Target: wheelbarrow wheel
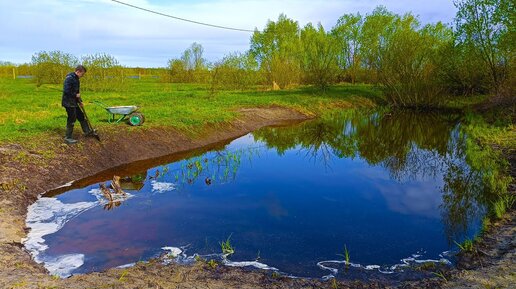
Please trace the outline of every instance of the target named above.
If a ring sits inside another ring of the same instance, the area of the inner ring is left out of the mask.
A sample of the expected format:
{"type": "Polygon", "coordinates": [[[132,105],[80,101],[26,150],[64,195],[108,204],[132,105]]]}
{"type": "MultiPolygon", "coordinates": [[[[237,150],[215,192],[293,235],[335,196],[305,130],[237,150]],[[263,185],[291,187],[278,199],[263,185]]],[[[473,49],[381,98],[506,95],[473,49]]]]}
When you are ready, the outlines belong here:
{"type": "Polygon", "coordinates": [[[128,118],[128,121],[131,126],[139,126],[143,124],[145,120],[144,116],[142,113],[136,112],[135,113],[131,113],[128,118]]]}

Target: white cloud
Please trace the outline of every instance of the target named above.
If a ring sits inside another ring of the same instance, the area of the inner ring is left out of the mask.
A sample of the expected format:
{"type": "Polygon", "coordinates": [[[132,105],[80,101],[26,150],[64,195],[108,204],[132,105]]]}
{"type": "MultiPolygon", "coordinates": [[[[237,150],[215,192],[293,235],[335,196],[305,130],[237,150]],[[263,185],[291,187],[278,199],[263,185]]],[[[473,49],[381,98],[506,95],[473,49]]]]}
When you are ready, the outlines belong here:
{"type": "MultiPolygon", "coordinates": [[[[247,50],[251,33],[218,29],[189,23],[142,11],[107,0],[25,0],[23,1],[1,1],[0,6],[0,18],[4,27],[0,43],[0,60],[19,62],[28,62],[34,53],[43,50],[59,50],[71,53],[77,56],[102,52],[115,56],[123,65],[164,66],[170,58],[176,58],[193,42],[201,43],[205,49],[205,56],[212,61],[220,58],[230,52],[247,50]]],[[[309,22],[316,23],[320,22],[328,29],[332,27],[340,16],[346,13],[359,12],[363,14],[370,12],[378,5],[385,5],[389,9],[397,13],[403,13],[410,10],[421,17],[423,22],[434,22],[439,19],[450,22],[456,12],[449,0],[437,0],[430,4],[425,1],[402,0],[398,1],[383,1],[379,0],[363,1],[342,0],[312,1],[307,0],[263,1],[251,0],[239,1],[227,0],[205,1],[167,1],[125,0],[127,3],[179,17],[201,22],[244,29],[262,29],[268,20],[276,20],[279,14],[283,13],[303,26],[309,22]]]]}

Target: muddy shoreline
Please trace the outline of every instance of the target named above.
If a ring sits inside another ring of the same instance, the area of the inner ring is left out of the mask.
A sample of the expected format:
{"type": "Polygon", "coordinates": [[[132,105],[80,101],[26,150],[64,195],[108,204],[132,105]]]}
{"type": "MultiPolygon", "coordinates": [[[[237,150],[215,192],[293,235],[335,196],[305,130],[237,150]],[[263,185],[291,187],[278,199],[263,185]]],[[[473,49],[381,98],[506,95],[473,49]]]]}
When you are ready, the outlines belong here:
{"type": "MultiPolygon", "coordinates": [[[[293,110],[277,107],[241,109],[240,116],[235,121],[217,126],[206,126],[201,135],[189,135],[167,128],[138,129],[121,132],[111,128],[100,131],[103,140],[100,144],[94,139],[81,139],[81,144],[74,146],[63,145],[60,132],[40,142],[36,148],[28,148],[14,144],[0,146],[0,162],[2,166],[0,172],[0,249],[0,288],[442,288],[457,288],[481,286],[492,283],[499,288],[515,280],[514,273],[495,278],[505,272],[514,272],[515,250],[514,232],[515,216],[513,209],[505,219],[492,226],[489,233],[484,236],[485,246],[479,259],[482,264],[468,270],[454,269],[445,273],[445,278],[437,277],[423,280],[402,282],[394,284],[385,280],[373,280],[369,282],[351,281],[325,281],[310,279],[292,279],[254,270],[221,266],[214,268],[200,262],[193,266],[163,265],[156,261],[138,264],[132,268],[108,270],[104,272],[73,276],[63,280],[49,276],[43,266],[32,261],[29,254],[23,248],[21,240],[25,235],[25,218],[28,206],[35,201],[40,194],[75,180],[97,178],[99,173],[123,165],[136,162],[143,167],[160,162],[165,158],[171,160],[180,158],[191,150],[216,148],[229,140],[246,134],[261,127],[305,120],[309,117],[293,110]],[[483,279],[471,277],[488,276],[483,279]]],[[[514,177],[514,156],[508,155],[512,169],[511,173],[514,177]]],[[[468,263],[468,256],[462,258],[468,263]]],[[[510,188],[514,194],[514,185],[510,188]]]]}

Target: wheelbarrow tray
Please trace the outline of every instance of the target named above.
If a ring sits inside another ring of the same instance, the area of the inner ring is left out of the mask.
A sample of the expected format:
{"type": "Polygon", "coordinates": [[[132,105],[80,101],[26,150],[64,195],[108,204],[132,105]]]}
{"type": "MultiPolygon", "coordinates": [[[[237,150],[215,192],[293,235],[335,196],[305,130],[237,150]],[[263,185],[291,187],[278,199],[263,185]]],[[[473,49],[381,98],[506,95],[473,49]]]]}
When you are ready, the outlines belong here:
{"type": "Polygon", "coordinates": [[[92,102],[105,109],[108,114],[108,123],[118,123],[126,119],[126,116],[129,120],[129,124],[133,125],[133,126],[137,125],[141,125],[144,121],[144,115],[138,111],[139,107],[134,105],[126,106],[108,106],[98,101],[94,101],[92,102]]]}
{"type": "Polygon", "coordinates": [[[139,109],[138,108],[137,106],[115,106],[111,107],[107,107],[105,108],[109,113],[113,114],[117,114],[126,115],[130,114],[135,111],[139,109]]]}

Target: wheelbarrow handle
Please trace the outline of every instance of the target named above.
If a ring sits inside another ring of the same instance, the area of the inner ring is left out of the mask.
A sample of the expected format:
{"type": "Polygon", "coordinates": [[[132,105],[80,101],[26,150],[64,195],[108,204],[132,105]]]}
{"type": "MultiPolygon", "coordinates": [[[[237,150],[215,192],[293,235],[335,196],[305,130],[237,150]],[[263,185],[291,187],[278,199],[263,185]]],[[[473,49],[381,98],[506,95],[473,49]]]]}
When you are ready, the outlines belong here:
{"type": "Polygon", "coordinates": [[[108,107],[107,105],[99,101],[94,100],[90,102],[93,103],[105,109],[108,107]]]}

